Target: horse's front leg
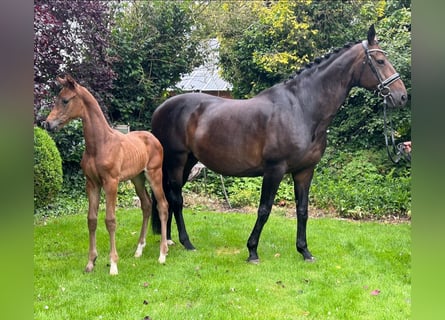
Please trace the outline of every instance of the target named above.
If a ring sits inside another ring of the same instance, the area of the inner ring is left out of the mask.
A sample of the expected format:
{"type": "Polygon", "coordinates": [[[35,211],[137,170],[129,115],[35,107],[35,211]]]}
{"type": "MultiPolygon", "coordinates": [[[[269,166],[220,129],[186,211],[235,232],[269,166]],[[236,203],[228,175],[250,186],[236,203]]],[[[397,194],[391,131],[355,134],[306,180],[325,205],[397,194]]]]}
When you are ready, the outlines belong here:
{"type": "Polygon", "coordinates": [[[249,256],[247,261],[253,263],[259,263],[259,258],[257,253],[257,249],[261,233],[264,226],[267,221],[270,214],[274,199],[278,189],[280,183],[284,175],[284,170],[280,167],[275,168],[271,168],[265,173],[263,178],[260,202],[256,223],[255,224],[247,243],[247,247],[249,251],[249,256]]]}
{"type": "Polygon", "coordinates": [[[110,275],[117,275],[118,273],[117,262],[118,264],[118,257],[115,240],[116,226],[117,225],[116,220],[115,211],[119,179],[109,178],[104,183],[103,187],[105,192],[106,198],[106,213],[105,222],[107,230],[109,234],[110,244],[110,275]]]}
{"type": "Polygon", "coordinates": [[[85,269],[85,272],[91,272],[94,268],[95,262],[98,256],[96,246],[96,236],[97,222],[97,218],[100,196],[100,186],[94,183],[89,179],[87,177],[86,189],[89,201],[88,217],[89,243],[89,249],[88,262],[85,269]]]}
{"type": "Polygon", "coordinates": [[[298,252],[302,254],[304,259],[309,262],[315,261],[315,259],[310,252],[307,245],[306,233],[306,229],[308,217],[308,206],[309,190],[313,175],[314,170],[313,168],[293,175],[294,185],[294,190],[296,202],[297,226],[296,247],[298,252]]]}

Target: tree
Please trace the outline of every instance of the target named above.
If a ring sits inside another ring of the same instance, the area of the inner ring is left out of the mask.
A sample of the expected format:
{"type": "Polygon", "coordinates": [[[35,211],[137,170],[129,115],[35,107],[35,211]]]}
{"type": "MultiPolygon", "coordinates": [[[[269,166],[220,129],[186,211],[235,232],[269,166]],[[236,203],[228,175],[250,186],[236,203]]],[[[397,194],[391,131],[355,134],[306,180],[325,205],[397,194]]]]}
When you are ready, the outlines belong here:
{"type": "Polygon", "coordinates": [[[223,2],[222,11],[226,16],[227,22],[221,26],[218,35],[221,43],[220,52],[220,59],[224,78],[232,83],[234,96],[241,98],[250,97],[284,79],[309,61],[315,45],[312,37],[317,33],[309,24],[309,18],[306,12],[310,1],[299,0],[301,1],[273,1],[223,2]]]}
{"type": "Polygon", "coordinates": [[[101,1],[56,1],[34,0],[34,114],[36,123],[40,123],[46,116],[56,89],[54,82],[55,76],[61,72],[69,72],[77,79],[85,83],[103,106],[108,99],[112,83],[115,77],[107,51],[109,44],[109,32],[111,7],[109,2],[101,1]]]}
{"type": "Polygon", "coordinates": [[[169,95],[166,90],[180,80],[180,75],[190,71],[201,62],[198,47],[199,41],[193,36],[193,24],[191,8],[189,1],[136,1],[123,3],[116,17],[116,26],[112,32],[112,40],[110,53],[115,59],[113,67],[118,74],[112,91],[113,99],[110,108],[110,114],[113,121],[130,124],[133,129],[149,129],[153,110],[169,95]]]}
{"type": "MultiPolygon", "coordinates": [[[[54,97],[58,90],[54,80],[57,74],[64,72],[70,73],[93,93],[100,104],[104,109],[110,99],[112,82],[116,75],[111,66],[112,61],[107,52],[109,45],[109,28],[112,24],[112,7],[110,2],[100,1],[54,1],[34,0],[34,123],[40,125],[46,118],[54,97]]],[[[82,132],[79,123],[73,122],[66,126],[64,130],[57,133],[51,133],[62,156],[64,173],[78,172],[80,168],[79,164],[84,148],[82,132]]]]}

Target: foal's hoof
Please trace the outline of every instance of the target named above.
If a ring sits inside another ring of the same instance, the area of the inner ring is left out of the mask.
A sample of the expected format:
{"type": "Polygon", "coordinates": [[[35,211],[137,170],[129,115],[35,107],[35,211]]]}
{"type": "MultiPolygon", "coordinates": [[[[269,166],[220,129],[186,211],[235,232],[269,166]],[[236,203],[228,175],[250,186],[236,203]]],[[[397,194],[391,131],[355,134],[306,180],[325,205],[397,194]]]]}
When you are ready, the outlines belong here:
{"type": "Polygon", "coordinates": [[[166,256],[163,255],[159,257],[158,262],[161,264],[165,264],[166,262],[166,256]]]}
{"type": "Polygon", "coordinates": [[[87,264],[87,266],[86,266],[84,271],[87,273],[88,273],[92,272],[94,268],[94,264],[89,264],[91,263],[87,264]]]}
{"type": "Polygon", "coordinates": [[[170,246],[175,245],[175,242],[173,240],[169,239],[168,241],[167,239],[167,245],[170,246]]]}
{"type": "Polygon", "coordinates": [[[110,265],[110,270],[109,274],[115,276],[113,275],[118,275],[118,271],[117,264],[113,262],[111,262],[110,265]]]}

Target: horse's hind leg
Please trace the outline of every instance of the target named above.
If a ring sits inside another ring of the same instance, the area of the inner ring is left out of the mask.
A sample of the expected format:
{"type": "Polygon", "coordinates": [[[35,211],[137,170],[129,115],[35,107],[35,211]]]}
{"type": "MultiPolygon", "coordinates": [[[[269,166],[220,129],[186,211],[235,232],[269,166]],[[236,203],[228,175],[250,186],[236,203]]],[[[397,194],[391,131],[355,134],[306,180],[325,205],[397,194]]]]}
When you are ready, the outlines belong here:
{"type": "Polygon", "coordinates": [[[88,262],[85,269],[85,272],[91,272],[94,268],[95,262],[98,256],[96,246],[96,236],[97,222],[97,218],[100,196],[100,185],[94,184],[91,180],[87,178],[86,189],[89,201],[88,218],[89,242],[89,249],[88,262]]]}
{"type": "MultiPolygon", "coordinates": [[[[164,160],[163,183],[166,196],[168,200],[169,210],[167,226],[167,238],[171,244],[171,231],[172,213],[174,214],[181,244],[188,250],[193,250],[195,249],[189,239],[186,229],[182,213],[183,204],[182,189],[184,178],[188,176],[189,171],[185,170],[184,167],[188,159],[186,154],[175,155],[169,154],[164,156],[164,160]]],[[[159,228],[160,222],[157,215],[153,214],[152,222],[153,231],[158,234],[160,232],[159,228]]],[[[157,209],[155,205],[153,209],[154,214],[157,209]]],[[[153,204],[157,203],[156,199],[153,199],[153,204]]]]}
{"type": "Polygon", "coordinates": [[[148,222],[151,213],[152,207],[152,202],[150,197],[145,187],[145,183],[146,179],[144,175],[145,174],[141,174],[132,179],[132,183],[134,184],[136,192],[140,200],[142,212],[142,216],[143,216],[141,229],[137,247],[136,251],[134,255],[137,258],[141,256],[144,248],[146,244],[146,237],[148,222]]]}
{"type": "Polygon", "coordinates": [[[168,205],[164,192],[163,188],[162,177],[162,171],[161,167],[154,169],[149,169],[145,171],[145,176],[149,182],[154,196],[156,200],[156,204],[159,217],[161,224],[161,232],[160,255],[158,259],[160,263],[165,263],[168,251],[167,236],[168,205]]]}
{"type": "MultiPolygon", "coordinates": [[[[195,250],[195,248],[191,242],[188,235],[185,224],[183,216],[183,203],[182,188],[185,183],[188,176],[192,167],[198,161],[193,157],[189,155],[184,167],[176,166],[169,174],[169,181],[170,187],[169,192],[167,195],[171,207],[170,210],[172,210],[174,214],[179,236],[179,240],[187,250],[195,250]]],[[[182,161],[177,162],[182,164],[182,161]]]]}

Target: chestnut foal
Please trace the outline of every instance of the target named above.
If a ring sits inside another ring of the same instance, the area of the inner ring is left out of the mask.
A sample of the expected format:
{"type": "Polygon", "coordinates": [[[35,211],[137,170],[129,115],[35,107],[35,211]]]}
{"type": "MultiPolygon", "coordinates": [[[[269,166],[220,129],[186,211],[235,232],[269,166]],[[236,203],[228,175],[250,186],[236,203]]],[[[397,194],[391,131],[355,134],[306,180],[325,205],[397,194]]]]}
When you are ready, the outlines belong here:
{"type": "Polygon", "coordinates": [[[135,131],[124,134],[110,127],[97,101],[88,90],[79,84],[70,75],[56,78],[62,89],[55,101],[55,105],[46,120],[45,127],[49,130],[55,130],[59,129],[72,120],[78,118],[82,119],[84,137],[86,146],[81,163],[82,169],[86,177],[86,189],[89,201],[88,218],[89,240],[89,256],[85,271],[92,272],[97,257],[96,242],[96,233],[99,202],[101,188],[105,190],[106,202],[106,215],[105,222],[110,238],[110,275],[118,274],[117,262],[118,258],[115,241],[116,223],[115,211],[118,186],[120,181],[131,180],[140,199],[143,216],[142,225],[135,257],[140,257],[144,248],[148,222],[152,209],[152,201],[145,187],[145,181],[148,180],[157,203],[157,208],[161,222],[161,237],[159,263],[165,263],[168,250],[166,234],[166,227],[168,216],[168,204],[164,194],[162,183],[162,173],[163,151],[161,144],[151,133],[144,131],[135,131]]]}

